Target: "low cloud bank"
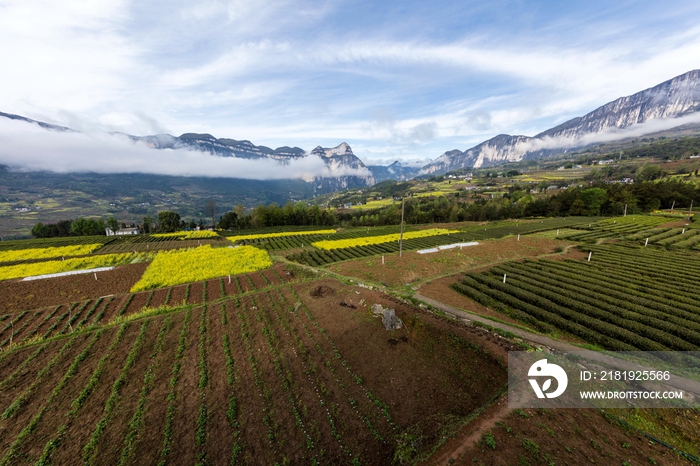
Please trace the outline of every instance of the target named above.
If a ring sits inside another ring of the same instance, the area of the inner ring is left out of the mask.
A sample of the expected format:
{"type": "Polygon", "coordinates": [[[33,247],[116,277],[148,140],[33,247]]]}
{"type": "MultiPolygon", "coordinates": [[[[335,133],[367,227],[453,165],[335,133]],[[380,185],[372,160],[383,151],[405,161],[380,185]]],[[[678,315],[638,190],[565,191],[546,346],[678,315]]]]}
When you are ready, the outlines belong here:
{"type": "Polygon", "coordinates": [[[604,143],[642,136],[666,130],[688,124],[700,123],[700,112],[674,118],[654,119],[613,131],[589,134],[579,137],[554,137],[534,138],[517,144],[516,149],[524,153],[550,149],[572,149],[584,147],[593,144],[597,144],[604,143]]]}
{"type": "Polygon", "coordinates": [[[260,180],[299,179],[311,181],[318,177],[357,176],[370,176],[369,170],[346,168],[331,171],[321,158],[312,156],[286,161],[267,159],[250,159],[214,156],[204,152],[186,149],[160,150],[149,148],[144,142],[136,142],[124,135],[101,133],[63,132],[45,130],[36,124],[19,121],[0,119],[0,165],[6,165],[10,170],[23,172],[44,171],[59,173],[141,173],[162,175],[252,179],[260,180]]]}

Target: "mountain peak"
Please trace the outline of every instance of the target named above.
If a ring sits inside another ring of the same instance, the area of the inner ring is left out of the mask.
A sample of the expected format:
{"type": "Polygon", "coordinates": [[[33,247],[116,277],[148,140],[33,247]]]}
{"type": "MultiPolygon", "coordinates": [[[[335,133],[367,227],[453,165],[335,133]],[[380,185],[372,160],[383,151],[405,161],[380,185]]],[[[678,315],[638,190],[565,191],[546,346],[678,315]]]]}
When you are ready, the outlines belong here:
{"type": "Polygon", "coordinates": [[[211,140],[216,141],[216,139],[213,135],[206,133],[199,134],[197,133],[184,133],[178,138],[183,139],[190,139],[211,140]]]}
{"type": "Polygon", "coordinates": [[[331,148],[325,148],[318,146],[311,151],[311,154],[318,155],[324,157],[330,157],[340,155],[340,156],[347,155],[354,155],[350,146],[346,142],[342,142],[342,143],[335,147],[331,148]]]}

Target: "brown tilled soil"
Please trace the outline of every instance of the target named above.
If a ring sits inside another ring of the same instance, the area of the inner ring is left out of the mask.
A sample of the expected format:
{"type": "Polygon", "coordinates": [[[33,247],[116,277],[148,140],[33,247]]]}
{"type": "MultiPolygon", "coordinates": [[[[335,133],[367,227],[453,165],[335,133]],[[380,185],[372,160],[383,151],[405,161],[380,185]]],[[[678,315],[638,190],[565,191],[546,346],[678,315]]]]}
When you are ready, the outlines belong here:
{"type": "Polygon", "coordinates": [[[258,273],[249,273],[251,274],[247,274],[247,275],[253,283],[254,286],[256,290],[262,289],[268,287],[269,285],[264,279],[262,275],[258,273]]]}
{"type": "Polygon", "coordinates": [[[87,299],[93,299],[110,294],[127,293],[134,284],[140,279],[148,264],[144,263],[119,266],[110,271],[98,272],[96,281],[93,274],[83,274],[28,281],[14,280],[0,282],[0,313],[12,312],[80,301],[87,299]]]}
{"type": "MultiPolygon", "coordinates": [[[[97,281],[91,273],[29,281],[25,282],[18,280],[0,282],[0,315],[9,314],[30,310],[40,309],[61,304],[66,305],[76,302],[112,295],[123,302],[132,286],[140,279],[148,264],[142,263],[119,266],[110,271],[97,273],[97,281]]],[[[287,273],[283,264],[277,263],[271,269],[232,277],[229,285],[227,276],[222,278],[228,296],[256,290],[270,286],[269,282],[276,285],[293,280],[293,275],[287,273]]],[[[195,282],[190,285],[190,292],[187,303],[202,303],[203,282],[195,282]]],[[[209,280],[207,291],[207,301],[221,298],[220,279],[209,280]]],[[[167,304],[173,305],[182,303],[187,285],[179,285],[172,288],[171,297],[167,304]]],[[[164,304],[169,288],[156,289],[148,306],[157,307],[164,304]]],[[[136,302],[131,304],[128,311],[139,310],[145,303],[145,298],[140,297],[143,293],[147,297],[150,291],[137,294],[136,302]]]]}
{"type": "Polygon", "coordinates": [[[158,307],[164,305],[167,297],[168,292],[171,288],[162,288],[156,290],[153,296],[149,305],[151,307],[158,307]]]}
{"type": "MultiPolygon", "coordinates": [[[[383,265],[381,256],[375,256],[329,265],[329,269],[342,275],[355,277],[386,286],[402,286],[458,271],[471,270],[491,264],[524,258],[552,254],[559,248],[566,248],[573,243],[545,238],[530,235],[521,237],[519,242],[516,237],[493,240],[480,241],[478,245],[461,249],[457,248],[421,255],[414,251],[406,251],[401,258],[396,254],[385,255],[383,265]]],[[[580,258],[582,253],[570,247],[567,258],[580,258]]],[[[564,256],[564,254],[558,254],[554,257],[564,256]]]]}
{"type": "Polygon", "coordinates": [[[212,301],[221,298],[221,284],[220,279],[207,280],[206,290],[207,294],[207,301],[212,301]]]}
{"type": "Polygon", "coordinates": [[[186,289],[186,285],[180,285],[172,287],[170,302],[169,300],[168,305],[175,306],[183,303],[185,299],[186,289]]]}
{"type": "Polygon", "coordinates": [[[595,409],[535,409],[513,410],[507,408],[507,398],[504,397],[468,425],[455,437],[450,439],[436,454],[429,463],[436,465],[466,465],[563,464],[640,465],[647,464],[670,465],[687,465],[691,463],[662,445],[653,442],[633,429],[625,428],[595,409]]]}
{"type": "Polygon", "coordinates": [[[203,282],[194,282],[190,284],[190,293],[186,303],[192,304],[193,303],[201,303],[203,299],[203,282]]]}
{"type": "MultiPolygon", "coordinates": [[[[393,465],[397,448],[403,449],[405,463],[445,442],[431,461],[437,464],[623,464],[622,460],[635,464],[683,464],[675,455],[604,419],[598,412],[581,410],[509,411],[503,397],[457,433],[469,414],[494,398],[505,385],[507,352],[518,348],[496,334],[430,314],[376,291],[327,279],[284,286],[201,307],[131,322],[113,353],[107,353],[118,328],[109,326],[50,406],[46,401],[82,349],[88,344],[95,332],[76,335],[75,343],[43,377],[38,374],[72,336],[46,342],[46,349],[36,354],[37,345],[0,354],[0,412],[29,388],[27,400],[14,416],[0,420],[0,457],[4,456],[20,432],[37,413],[46,408],[34,432],[19,444],[13,464],[34,464],[48,442],[55,438],[59,427],[67,422],[67,429],[52,457],[54,465],[81,462],[83,448],[95,429],[143,322],[148,322],[146,337],[125,379],[96,451],[96,464],[118,464],[142,393],[146,393],[142,425],[133,440],[134,454],[126,464],[157,464],[162,454],[171,379],[175,368],[181,370],[174,386],[171,449],[162,456],[169,464],[229,464],[236,445],[240,448],[238,462],[250,464],[349,464],[355,458],[362,464],[393,465]],[[102,355],[108,355],[102,374],[73,419],[65,417],[72,403],[91,378],[102,355]],[[395,310],[405,327],[390,332],[368,309],[375,303],[395,310]],[[175,365],[179,338],[187,312],[191,312],[181,364],[175,365]],[[165,319],[170,319],[161,351],[154,353],[158,333],[165,319]],[[151,366],[154,384],[144,392],[144,377],[151,366]],[[224,335],[229,339],[232,360],[229,366],[224,352],[224,335]],[[32,354],[35,358],[12,376],[32,354]],[[229,384],[227,370],[231,370],[233,388],[229,384]]],[[[115,313],[126,301],[120,297],[107,304],[115,313]]],[[[150,291],[133,298],[130,308],[149,295],[150,291]]],[[[686,427],[697,423],[697,414],[690,413],[686,427]]],[[[184,286],[172,290],[184,297],[184,286]]],[[[668,425],[677,422],[666,415],[668,425]]]]}
{"type": "MultiPolygon", "coordinates": [[[[463,328],[369,290],[326,280],[246,295],[236,307],[233,300],[192,310],[179,378],[175,387],[172,450],[164,456],[168,462],[193,462],[200,459],[212,464],[228,463],[236,441],[241,447],[240,460],[254,464],[308,463],[315,458],[322,464],[344,464],[356,456],[363,464],[388,464],[392,462],[396,433],[407,431],[419,437],[423,449],[437,441],[441,427],[453,416],[462,416],[480,405],[505,383],[505,371],[492,357],[470,347],[476,340],[502,357],[511,346],[506,341],[473,329],[463,328]],[[367,308],[376,301],[395,308],[408,328],[388,333],[367,308]],[[228,334],[233,362],[234,388],[229,387],[223,337],[228,334]],[[228,418],[230,393],[236,396],[235,424],[228,418]],[[318,297],[309,296],[315,284],[334,291],[318,297]],[[198,440],[196,431],[203,418],[206,434],[198,440]],[[341,301],[354,303],[355,308],[339,306],[341,301]],[[204,328],[200,331],[200,317],[205,315],[204,328]],[[202,379],[202,360],[205,365],[206,379],[202,379]]],[[[153,364],[154,380],[145,403],[144,428],[135,439],[136,454],[129,464],[155,464],[161,456],[169,383],[185,311],[173,313],[161,353],[150,359],[164,315],[150,319],[143,345],[126,377],[95,454],[99,464],[117,464],[142,390],[146,371],[153,364]]],[[[82,449],[91,436],[138,332],[142,320],[132,323],[114,353],[110,355],[97,384],[70,425],[52,460],[61,465],[82,456],[82,449]]],[[[34,463],[63,421],[72,401],[86,384],[118,328],[110,327],[37,425],[37,433],[21,445],[17,464],[34,463]]],[[[0,457],[43,403],[93,333],[78,335],[76,344],[42,380],[15,423],[0,419],[0,457]]],[[[0,402],[8,406],[68,339],[53,340],[20,375],[0,389],[0,402]]],[[[34,351],[28,347],[0,360],[3,374],[10,374],[34,351]]],[[[129,307],[138,305],[150,292],[134,297],[129,307]]],[[[116,310],[126,301],[114,299],[116,310]]]]}

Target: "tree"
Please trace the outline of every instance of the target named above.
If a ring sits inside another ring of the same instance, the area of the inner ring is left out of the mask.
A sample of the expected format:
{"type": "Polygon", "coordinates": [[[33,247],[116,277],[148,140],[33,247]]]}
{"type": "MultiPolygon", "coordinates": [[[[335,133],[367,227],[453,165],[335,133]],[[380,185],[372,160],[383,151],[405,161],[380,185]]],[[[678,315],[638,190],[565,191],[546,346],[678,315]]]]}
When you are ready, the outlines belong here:
{"type": "Polygon", "coordinates": [[[150,233],[151,231],[151,226],[153,222],[153,218],[149,216],[145,216],[143,220],[143,233],[150,233]]]}
{"type": "Polygon", "coordinates": [[[220,219],[219,223],[219,227],[225,230],[230,230],[236,227],[238,216],[235,212],[226,212],[220,219]]]}
{"type": "Polygon", "coordinates": [[[109,228],[114,232],[116,232],[119,228],[119,224],[115,217],[111,217],[107,219],[106,223],[109,228]]]}
{"type": "Polygon", "coordinates": [[[643,181],[650,181],[655,179],[659,177],[661,172],[659,166],[650,164],[645,164],[638,169],[636,173],[637,179],[643,181]]]}
{"type": "Polygon", "coordinates": [[[216,211],[216,204],[214,200],[211,199],[207,201],[205,209],[205,213],[206,213],[211,217],[212,221],[212,228],[215,228],[215,221],[214,219],[216,211]]]}
{"type": "Polygon", "coordinates": [[[34,237],[39,238],[44,238],[44,239],[49,236],[50,230],[49,226],[44,224],[40,222],[38,222],[33,228],[31,233],[34,237]]]}
{"type": "Polygon", "coordinates": [[[106,226],[103,220],[88,219],[82,218],[78,218],[71,223],[71,230],[73,234],[81,236],[88,235],[104,235],[106,234],[105,230],[106,226]]]}
{"type": "Polygon", "coordinates": [[[583,202],[586,209],[588,210],[588,214],[594,216],[599,215],[602,204],[607,200],[607,193],[605,189],[599,188],[591,188],[582,190],[579,194],[579,197],[583,202]]]}
{"type": "Polygon", "coordinates": [[[177,231],[180,225],[180,216],[178,213],[170,211],[164,211],[158,213],[158,218],[159,230],[166,233],[169,232],[173,232],[177,231]]]}

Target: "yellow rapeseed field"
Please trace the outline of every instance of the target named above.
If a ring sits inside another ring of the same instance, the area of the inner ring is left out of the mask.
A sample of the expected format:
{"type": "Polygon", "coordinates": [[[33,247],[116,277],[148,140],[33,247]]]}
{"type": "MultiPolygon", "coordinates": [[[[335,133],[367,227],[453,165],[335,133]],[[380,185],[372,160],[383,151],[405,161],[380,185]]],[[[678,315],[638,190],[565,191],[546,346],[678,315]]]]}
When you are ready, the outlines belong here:
{"type": "Polygon", "coordinates": [[[56,260],[33,263],[12,265],[0,267],[0,280],[4,280],[72,271],[103,267],[115,266],[128,263],[148,261],[156,254],[153,253],[124,253],[120,254],[108,254],[62,260],[56,260]]]}
{"type": "MultiPolygon", "coordinates": [[[[400,233],[387,235],[363,237],[350,239],[336,240],[325,240],[312,243],[314,247],[327,250],[351,247],[377,244],[395,241],[399,241],[400,233]]],[[[438,229],[429,229],[409,232],[405,232],[403,236],[404,239],[418,238],[441,235],[460,232],[458,230],[438,229]]]]}
{"type": "Polygon", "coordinates": [[[0,262],[7,262],[36,259],[44,259],[66,257],[90,254],[94,250],[100,247],[102,244],[89,244],[87,245],[78,245],[58,247],[34,248],[4,251],[0,252],[0,262]]]}
{"type": "Polygon", "coordinates": [[[268,268],[273,265],[267,252],[251,246],[223,248],[213,248],[209,245],[185,250],[176,250],[159,253],[147,269],[139,282],[134,285],[130,291],[134,292],[161,287],[205,280],[226,275],[240,274],[268,268]]]}
{"type": "Polygon", "coordinates": [[[292,232],[284,232],[261,234],[242,235],[232,236],[226,238],[231,241],[244,240],[258,239],[263,238],[272,238],[289,236],[308,235],[331,234],[336,233],[335,229],[329,229],[325,230],[304,231],[292,232]]]}
{"type": "Polygon", "coordinates": [[[150,236],[157,237],[170,238],[193,239],[214,238],[219,236],[216,232],[208,230],[202,230],[200,231],[185,231],[170,233],[165,233],[153,234],[150,236]]]}

